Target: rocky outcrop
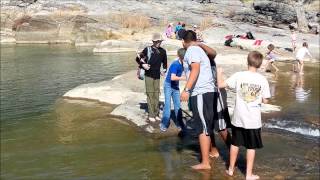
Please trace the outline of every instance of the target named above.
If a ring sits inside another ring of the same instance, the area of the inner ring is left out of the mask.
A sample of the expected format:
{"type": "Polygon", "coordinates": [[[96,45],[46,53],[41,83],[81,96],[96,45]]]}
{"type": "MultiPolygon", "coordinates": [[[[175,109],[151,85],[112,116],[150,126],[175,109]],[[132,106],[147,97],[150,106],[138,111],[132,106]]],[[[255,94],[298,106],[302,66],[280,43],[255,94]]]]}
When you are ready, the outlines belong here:
{"type": "MultiPolygon", "coordinates": [[[[103,42],[97,44],[95,48],[94,47],[93,52],[98,53],[102,53],[123,52],[131,52],[142,51],[145,47],[153,45],[152,44],[150,38],[147,37],[147,38],[139,40],[140,41],[119,40],[107,40],[103,42]]],[[[167,40],[163,41],[161,47],[162,47],[166,50],[168,55],[176,55],[176,51],[181,47],[181,41],[173,39],[165,39],[167,40]]]]}
{"type": "MultiPolygon", "coordinates": [[[[297,22],[299,30],[303,32],[309,32],[308,25],[308,21],[315,23],[319,23],[317,12],[311,12],[306,13],[305,9],[305,5],[303,1],[285,0],[284,1],[278,0],[255,0],[252,5],[252,9],[247,9],[243,11],[236,13],[231,19],[239,21],[247,22],[259,25],[264,25],[268,26],[273,27],[283,28],[290,24],[297,22]]],[[[314,1],[308,1],[307,4],[314,1]]]]}
{"type": "MultiPolygon", "coordinates": [[[[111,112],[112,115],[124,117],[129,123],[141,129],[142,131],[153,134],[172,135],[176,135],[179,131],[172,125],[167,133],[161,133],[159,130],[159,121],[155,122],[151,122],[147,121],[147,105],[144,85],[144,81],[138,80],[136,77],[136,71],[130,71],[130,72],[117,76],[111,80],[95,83],[81,85],[69,91],[63,95],[64,98],[83,99],[92,100],[115,105],[117,106],[111,112]]],[[[229,76],[243,67],[245,68],[246,60],[246,55],[237,54],[227,55],[219,55],[215,58],[217,59],[217,64],[221,65],[225,70],[225,74],[229,76]]],[[[262,105],[262,112],[266,113],[276,111],[280,111],[281,107],[273,105],[262,105]]],[[[229,92],[227,102],[228,100],[229,113],[233,112],[235,93],[229,92]]],[[[188,112],[184,114],[184,120],[187,126],[188,131],[192,129],[192,120],[188,112]]],[[[163,87],[160,85],[160,101],[164,102],[163,87]]],[[[187,111],[187,103],[182,103],[182,108],[187,111]]],[[[186,82],[180,82],[181,90],[186,82]]],[[[160,115],[162,115],[161,111],[160,115]]]]}
{"type": "MultiPolygon", "coordinates": [[[[93,45],[108,40],[135,39],[135,34],[153,31],[164,31],[164,27],[170,22],[183,21],[187,23],[187,25],[198,24],[203,30],[213,26],[225,26],[227,29],[231,27],[230,19],[237,22],[247,22],[258,25],[263,25],[275,27],[286,28],[287,24],[297,20],[297,14],[290,1],[268,0],[256,0],[253,5],[243,3],[239,0],[221,1],[212,1],[212,3],[204,4],[192,0],[180,1],[167,0],[159,1],[142,1],[124,0],[120,1],[112,0],[108,1],[88,0],[79,0],[75,2],[64,0],[59,1],[49,0],[26,1],[18,0],[3,0],[1,3],[1,28],[13,29],[15,32],[13,37],[2,36],[6,39],[11,38],[17,39],[17,43],[22,42],[34,41],[43,42],[69,42],[73,43],[77,46],[93,45]],[[132,32],[125,32],[128,30],[132,32]]],[[[310,10],[307,14],[307,20],[314,19],[316,13],[310,10]]],[[[305,14],[301,11],[301,15],[305,14]]]]}
{"type": "Polygon", "coordinates": [[[255,1],[253,5],[253,7],[256,13],[264,15],[270,21],[274,21],[283,23],[288,24],[293,23],[291,22],[296,22],[297,18],[296,17],[296,13],[294,7],[290,4],[280,2],[268,1],[255,1]]]}

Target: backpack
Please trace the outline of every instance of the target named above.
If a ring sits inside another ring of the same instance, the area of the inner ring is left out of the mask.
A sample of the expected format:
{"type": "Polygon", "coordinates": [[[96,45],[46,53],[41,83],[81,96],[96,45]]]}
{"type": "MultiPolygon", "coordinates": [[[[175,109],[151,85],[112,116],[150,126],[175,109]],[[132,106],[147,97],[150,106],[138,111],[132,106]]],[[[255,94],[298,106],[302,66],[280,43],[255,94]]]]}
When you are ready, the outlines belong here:
{"type": "Polygon", "coordinates": [[[233,42],[232,38],[228,39],[227,39],[224,44],[226,46],[230,46],[231,48],[231,43],[233,42]]]}
{"type": "Polygon", "coordinates": [[[246,33],[247,38],[250,39],[255,40],[255,39],[251,32],[250,31],[246,33]]]}
{"type": "MultiPolygon", "coordinates": [[[[142,67],[138,67],[137,74],[138,79],[143,80],[144,80],[145,76],[145,69],[142,67]]],[[[148,46],[147,49],[147,63],[146,61],[147,65],[150,60],[152,51],[152,50],[150,46],[148,46]]]]}

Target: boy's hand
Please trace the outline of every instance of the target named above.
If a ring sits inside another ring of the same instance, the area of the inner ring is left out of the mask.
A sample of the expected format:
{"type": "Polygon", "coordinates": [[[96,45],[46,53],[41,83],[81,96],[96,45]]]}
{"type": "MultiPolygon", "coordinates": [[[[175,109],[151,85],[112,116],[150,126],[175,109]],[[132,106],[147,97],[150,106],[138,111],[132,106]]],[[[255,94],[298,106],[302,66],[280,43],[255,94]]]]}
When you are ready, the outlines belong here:
{"type": "Polygon", "coordinates": [[[142,66],[145,70],[149,70],[150,69],[150,65],[148,64],[142,64],[142,66]]]}
{"type": "Polygon", "coordinates": [[[187,80],[186,76],[182,76],[181,75],[180,80],[185,81],[187,80]]]}
{"type": "Polygon", "coordinates": [[[189,97],[190,94],[187,92],[184,91],[182,92],[180,97],[181,101],[188,101],[189,97]]]}
{"type": "Polygon", "coordinates": [[[161,71],[160,74],[161,76],[165,76],[166,72],[166,69],[165,69],[161,71]]]}

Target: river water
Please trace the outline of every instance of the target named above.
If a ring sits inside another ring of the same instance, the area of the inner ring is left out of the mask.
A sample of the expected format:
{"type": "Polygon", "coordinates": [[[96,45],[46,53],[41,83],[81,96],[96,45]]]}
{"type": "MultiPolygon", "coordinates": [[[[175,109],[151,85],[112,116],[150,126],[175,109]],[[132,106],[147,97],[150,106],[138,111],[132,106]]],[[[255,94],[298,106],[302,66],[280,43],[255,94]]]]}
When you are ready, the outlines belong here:
{"type": "MultiPolygon", "coordinates": [[[[1,179],[208,179],[224,177],[224,166],[227,156],[225,147],[218,141],[221,152],[223,158],[214,161],[214,171],[203,173],[191,171],[189,167],[198,162],[199,151],[195,139],[190,139],[174,137],[158,139],[152,138],[132,127],[122,123],[121,119],[108,115],[114,106],[79,100],[71,100],[61,99],[62,95],[69,90],[81,84],[96,82],[110,79],[115,76],[136,68],[133,58],[134,54],[106,54],[100,55],[94,54],[88,49],[79,49],[66,45],[21,45],[17,46],[1,46],[1,179]]],[[[289,72],[290,66],[286,62],[279,64],[281,71],[277,76],[269,75],[273,97],[271,102],[282,107],[282,111],[265,115],[265,148],[258,151],[256,171],[261,175],[268,178],[279,177],[302,177],[317,178],[319,174],[319,69],[319,64],[306,65],[304,76],[297,76],[289,72]]],[[[243,157],[239,159],[239,170],[243,169],[243,157]]],[[[244,177],[239,171],[237,177],[244,177]]]]}

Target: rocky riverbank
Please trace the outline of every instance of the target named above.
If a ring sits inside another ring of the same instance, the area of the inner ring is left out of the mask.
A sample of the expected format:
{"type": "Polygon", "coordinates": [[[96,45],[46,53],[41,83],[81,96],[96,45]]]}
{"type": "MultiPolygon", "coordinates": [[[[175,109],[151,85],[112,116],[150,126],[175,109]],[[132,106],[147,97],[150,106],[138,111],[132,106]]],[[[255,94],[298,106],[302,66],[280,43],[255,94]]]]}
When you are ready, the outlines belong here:
{"type": "MultiPolygon", "coordinates": [[[[83,99],[94,100],[100,102],[116,105],[111,114],[112,115],[124,117],[126,121],[146,132],[159,136],[176,135],[179,131],[172,125],[169,129],[168,133],[161,133],[159,130],[159,122],[153,123],[148,122],[147,119],[146,98],[144,86],[144,81],[138,80],[135,71],[131,71],[129,72],[115,77],[109,81],[81,85],[65,93],[63,97],[68,98],[83,99]]],[[[238,52],[233,54],[229,54],[232,50],[230,51],[224,51],[219,54],[216,59],[217,64],[225,69],[226,74],[228,76],[237,71],[246,69],[246,54],[238,50],[238,52]]],[[[262,111],[265,113],[276,111],[280,111],[281,107],[273,105],[263,105],[262,111]]],[[[228,92],[228,103],[230,114],[233,111],[235,94],[232,92],[228,92]]],[[[163,92],[163,87],[161,86],[160,100],[163,104],[164,99],[163,92]]],[[[185,122],[187,126],[190,119],[187,112],[184,117],[185,122]]],[[[183,103],[183,109],[187,111],[187,105],[183,103]]],[[[180,88],[184,85],[183,81],[180,88]]]]}
{"type": "MultiPolygon", "coordinates": [[[[295,2],[289,0],[282,2],[276,0],[264,1],[259,0],[253,1],[242,1],[238,0],[226,1],[215,1],[206,5],[192,0],[178,1],[169,0],[161,1],[133,1],[129,0],[115,1],[79,0],[75,2],[67,1],[48,1],[40,0],[36,1],[26,0],[5,0],[1,2],[1,44],[38,43],[70,43],[76,46],[94,46],[94,52],[119,52],[136,51],[137,47],[141,46],[150,40],[150,35],[154,32],[164,32],[166,25],[170,22],[184,21],[189,29],[193,23],[199,25],[204,35],[205,41],[210,44],[223,43],[225,35],[232,34],[243,34],[248,31],[251,31],[257,39],[265,40],[265,42],[275,42],[277,47],[290,48],[290,34],[287,25],[297,21],[297,13],[294,9],[295,2]]],[[[303,6],[306,11],[305,16],[308,22],[319,25],[319,9],[315,8],[317,5],[317,1],[309,1],[303,6]]],[[[319,45],[319,36],[310,34],[300,33],[298,36],[298,42],[305,40],[310,42],[312,48],[316,49],[319,45]]],[[[171,47],[176,45],[171,40],[168,44],[171,47]]],[[[318,50],[315,54],[319,54],[318,50]]]]}

